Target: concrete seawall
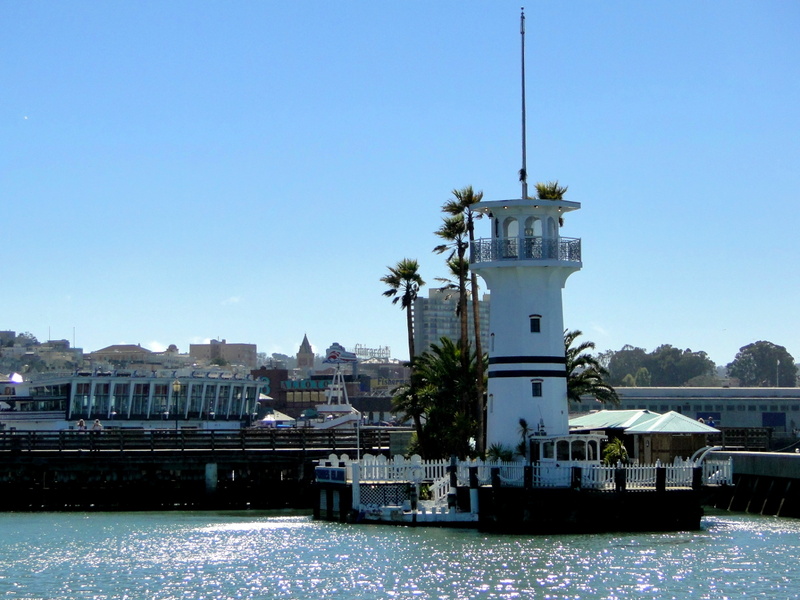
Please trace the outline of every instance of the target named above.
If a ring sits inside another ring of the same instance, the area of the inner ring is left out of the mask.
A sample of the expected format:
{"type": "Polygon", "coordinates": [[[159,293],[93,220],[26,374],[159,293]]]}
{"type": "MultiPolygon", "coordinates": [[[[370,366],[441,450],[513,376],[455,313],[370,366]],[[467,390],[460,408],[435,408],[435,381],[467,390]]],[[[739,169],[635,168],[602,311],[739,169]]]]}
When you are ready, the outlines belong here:
{"type": "Polygon", "coordinates": [[[715,459],[733,459],[733,485],[719,489],[708,499],[707,504],[725,510],[755,514],[800,518],[800,454],[792,453],[746,452],[731,452],[720,451],[712,453],[715,459]]]}

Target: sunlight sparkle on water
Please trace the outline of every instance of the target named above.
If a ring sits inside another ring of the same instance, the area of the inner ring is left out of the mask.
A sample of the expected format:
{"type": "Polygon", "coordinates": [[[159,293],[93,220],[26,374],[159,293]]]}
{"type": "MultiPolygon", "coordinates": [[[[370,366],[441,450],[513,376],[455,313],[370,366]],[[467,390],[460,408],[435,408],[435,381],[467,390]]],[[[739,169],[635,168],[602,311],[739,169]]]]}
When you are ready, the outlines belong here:
{"type": "Polygon", "coordinates": [[[57,600],[146,598],[155,600],[288,598],[341,599],[420,598],[436,600],[542,598],[561,600],[696,598],[706,600],[743,597],[800,598],[793,584],[797,574],[796,557],[800,556],[800,524],[796,521],[725,514],[704,519],[704,531],[674,534],[601,535],[546,537],[487,535],[473,531],[371,526],[353,526],[316,522],[305,516],[260,516],[256,514],[181,513],[119,514],[0,514],[0,525],[7,534],[0,542],[0,598],[45,598],[57,600]]]}

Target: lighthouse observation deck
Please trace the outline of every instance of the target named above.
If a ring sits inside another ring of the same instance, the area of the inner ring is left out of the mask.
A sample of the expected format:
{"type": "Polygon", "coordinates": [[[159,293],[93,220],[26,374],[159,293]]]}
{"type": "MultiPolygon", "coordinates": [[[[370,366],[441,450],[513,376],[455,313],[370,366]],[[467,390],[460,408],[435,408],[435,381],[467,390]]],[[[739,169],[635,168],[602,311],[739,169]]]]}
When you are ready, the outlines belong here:
{"type": "Polygon", "coordinates": [[[485,263],[499,261],[531,260],[556,261],[580,264],[581,260],[581,240],[577,238],[509,237],[504,238],[490,238],[477,240],[472,243],[470,254],[470,264],[485,263]]]}

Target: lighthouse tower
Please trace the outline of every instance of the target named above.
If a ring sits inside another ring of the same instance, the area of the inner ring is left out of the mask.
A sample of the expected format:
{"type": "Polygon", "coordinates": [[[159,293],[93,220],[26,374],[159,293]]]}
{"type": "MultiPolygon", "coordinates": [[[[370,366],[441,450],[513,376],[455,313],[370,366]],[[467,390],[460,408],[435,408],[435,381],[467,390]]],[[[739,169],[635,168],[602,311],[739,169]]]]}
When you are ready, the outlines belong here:
{"type": "Polygon", "coordinates": [[[520,420],[524,419],[531,434],[550,438],[568,435],[564,330],[561,293],[569,276],[581,268],[581,240],[560,236],[560,224],[564,213],[581,208],[579,203],[560,200],[522,199],[479,202],[472,207],[490,218],[492,238],[476,240],[471,249],[471,268],[483,278],[491,292],[487,416],[487,447],[496,444],[514,448],[520,443],[520,420]]]}
{"type": "MultiPolygon", "coordinates": [[[[568,277],[581,268],[581,240],[561,237],[561,226],[564,214],[580,208],[580,204],[559,199],[550,200],[529,198],[527,182],[525,103],[525,15],[521,14],[522,63],[522,193],[519,199],[479,202],[471,207],[489,217],[492,237],[475,241],[471,248],[470,258],[471,268],[484,279],[491,292],[487,414],[487,447],[494,445],[517,448],[525,429],[541,442],[568,435],[567,381],[561,292],[568,277]]],[[[536,448],[552,448],[552,444],[532,444],[536,454],[536,448]]],[[[543,454],[552,455],[549,449],[543,454]]]]}

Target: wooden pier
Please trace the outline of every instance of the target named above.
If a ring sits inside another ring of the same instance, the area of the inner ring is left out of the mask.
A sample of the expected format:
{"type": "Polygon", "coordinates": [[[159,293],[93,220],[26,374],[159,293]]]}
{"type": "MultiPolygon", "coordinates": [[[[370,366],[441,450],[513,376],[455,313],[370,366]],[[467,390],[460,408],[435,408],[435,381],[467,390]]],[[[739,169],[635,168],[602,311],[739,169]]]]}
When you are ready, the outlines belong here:
{"type": "Polygon", "coordinates": [[[390,430],[386,428],[365,428],[358,430],[320,430],[298,428],[263,430],[141,430],[111,429],[100,432],[59,431],[55,432],[29,431],[0,432],[0,510],[138,510],[274,508],[311,506],[309,491],[314,475],[313,463],[334,453],[356,456],[362,453],[380,453],[389,451],[390,430]]]}

